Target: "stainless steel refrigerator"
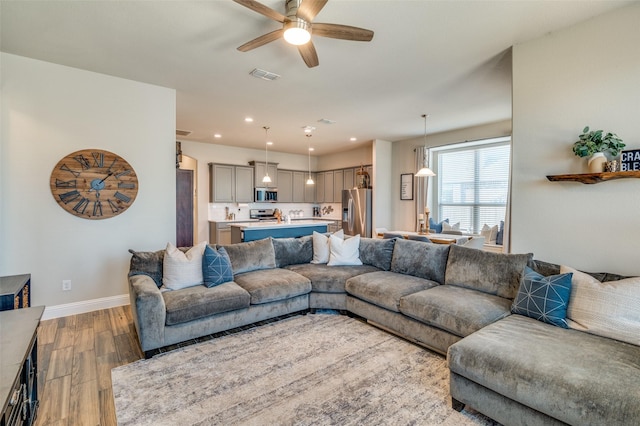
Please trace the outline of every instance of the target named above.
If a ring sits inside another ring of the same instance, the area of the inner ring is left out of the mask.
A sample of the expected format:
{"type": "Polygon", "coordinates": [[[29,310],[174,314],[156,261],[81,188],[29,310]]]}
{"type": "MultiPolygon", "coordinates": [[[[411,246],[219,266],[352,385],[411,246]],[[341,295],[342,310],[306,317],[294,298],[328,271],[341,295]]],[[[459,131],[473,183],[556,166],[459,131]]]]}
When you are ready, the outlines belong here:
{"type": "Polygon", "coordinates": [[[372,193],[371,189],[350,189],[342,191],[342,226],[343,230],[346,235],[359,235],[363,237],[372,237],[372,193]]]}

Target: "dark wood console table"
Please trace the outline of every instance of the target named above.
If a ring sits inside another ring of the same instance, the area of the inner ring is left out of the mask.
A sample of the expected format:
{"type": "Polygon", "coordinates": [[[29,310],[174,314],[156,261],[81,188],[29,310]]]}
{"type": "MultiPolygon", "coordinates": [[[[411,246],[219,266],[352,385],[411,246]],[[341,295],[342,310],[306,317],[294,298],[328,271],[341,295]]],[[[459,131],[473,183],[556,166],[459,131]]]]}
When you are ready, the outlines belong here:
{"type": "Polygon", "coordinates": [[[30,426],[34,423],[37,413],[38,406],[37,381],[37,329],[44,310],[43,306],[0,312],[0,401],[2,409],[0,416],[0,426],[8,426],[23,425],[30,426]]]}

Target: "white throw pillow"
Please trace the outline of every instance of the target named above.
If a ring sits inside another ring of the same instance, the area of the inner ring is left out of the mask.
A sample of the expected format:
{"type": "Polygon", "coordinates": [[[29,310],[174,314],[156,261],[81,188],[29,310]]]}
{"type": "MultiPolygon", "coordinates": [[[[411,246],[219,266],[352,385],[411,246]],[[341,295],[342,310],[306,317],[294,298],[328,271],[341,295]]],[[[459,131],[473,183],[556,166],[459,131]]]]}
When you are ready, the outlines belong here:
{"type": "Polygon", "coordinates": [[[360,235],[355,236],[347,239],[343,239],[339,238],[332,234],[329,239],[330,255],[328,263],[328,266],[353,265],[361,265],[363,264],[359,257],[360,235]]]}
{"type": "Polygon", "coordinates": [[[561,266],[561,273],[573,272],[572,287],[567,312],[567,322],[570,328],[609,338],[615,339],[636,345],[640,345],[640,277],[629,278],[616,281],[601,282],[589,275],[566,266],[561,266]]]}
{"type": "Polygon", "coordinates": [[[445,231],[459,231],[460,229],[460,222],[451,225],[447,222],[442,222],[442,230],[445,231]]]}
{"type": "Polygon", "coordinates": [[[162,289],[175,290],[203,284],[202,260],[204,251],[206,246],[206,242],[201,242],[184,253],[172,244],[168,243],[166,249],[163,262],[163,284],[162,289]]]}
{"type": "MultiPolygon", "coordinates": [[[[330,253],[329,246],[329,237],[323,234],[314,231],[312,236],[313,252],[313,258],[310,263],[317,264],[326,264],[329,260],[330,253]]],[[[340,230],[334,233],[333,235],[341,239],[344,238],[344,232],[341,228],[340,230]]]]}

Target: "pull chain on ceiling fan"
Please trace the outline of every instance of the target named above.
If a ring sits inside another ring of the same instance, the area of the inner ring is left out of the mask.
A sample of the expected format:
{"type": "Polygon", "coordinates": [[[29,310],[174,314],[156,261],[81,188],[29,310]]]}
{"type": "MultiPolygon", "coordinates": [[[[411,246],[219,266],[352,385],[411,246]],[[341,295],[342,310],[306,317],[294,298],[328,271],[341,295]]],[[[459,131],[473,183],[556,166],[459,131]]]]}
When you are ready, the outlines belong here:
{"type": "Polygon", "coordinates": [[[283,24],[282,28],[260,36],[238,47],[239,51],[246,52],[276,40],[282,37],[289,43],[296,45],[304,61],[309,68],[319,65],[318,57],[313,43],[310,39],[312,34],[317,36],[356,41],[371,41],[375,32],[370,30],[346,25],[324,23],[311,23],[329,0],[286,0],[286,16],[254,0],[234,0],[235,2],[267,17],[283,24]]]}

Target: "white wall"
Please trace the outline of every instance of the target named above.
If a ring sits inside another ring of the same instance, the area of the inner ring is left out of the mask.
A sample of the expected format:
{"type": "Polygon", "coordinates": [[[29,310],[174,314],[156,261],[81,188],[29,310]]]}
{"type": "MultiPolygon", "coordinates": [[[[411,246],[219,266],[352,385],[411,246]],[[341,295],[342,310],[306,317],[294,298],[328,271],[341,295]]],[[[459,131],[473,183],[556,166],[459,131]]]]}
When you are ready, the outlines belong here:
{"type": "Polygon", "coordinates": [[[574,156],[570,149],[585,125],[617,133],[632,150],[640,147],[640,2],[513,48],[513,151],[512,252],[533,252],[536,258],[591,271],[607,271],[630,275],[640,275],[638,256],[640,249],[640,182],[635,179],[620,180],[591,185],[576,183],[551,183],[544,177],[549,174],[586,173],[586,160],[574,156]]]}
{"type": "MultiPolygon", "coordinates": [[[[391,198],[392,220],[388,229],[405,230],[411,230],[415,228],[416,218],[416,212],[415,201],[400,200],[400,174],[415,173],[415,155],[414,148],[425,145],[424,135],[420,137],[404,140],[393,143],[393,156],[391,182],[392,194],[391,198]]],[[[496,137],[507,136],[511,135],[511,121],[507,120],[489,124],[428,135],[426,145],[433,147],[450,144],[496,137]]]]}
{"type": "Polygon", "coordinates": [[[315,170],[319,171],[353,167],[372,164],[373,158],[372,143],[358,148],[331,154],[325,155],[318,157],[317,167],[315,170]]]}
{"type": "Polygon", "coordinates": [[[372,221],[373,227],[372,232],[375,237],[375,228],[385,228],[390,229],[393,218],[392,203],[395,193],[392,188],[392,143],[387,141],[379,140],[375,140],[373,144],[373,174],[372,179],[373,195],[372,199],[373,215],[372,221]]]}
{"type": "Polygon", "coordinates": [[[32,301],[34,305],[59,305],[126,294],[130,255],[127,249],[156,250],[175,240],[175,91],[168,89],[2,53],[1,150],[0,190],[3,196],[0,210],[0,275],[32,273],[32,301]],[[73,216],[58,206],[50,191],[49,184],[50,175],[57,162],[68,153],[85,148],[96,148],[115,152],[127,160],[136,171],[139,181],[139,192],[134,204],[125,212],[113,218],[102,220],[87,220],[73,216]],[[72,291],[60,291],[63,278],[72,280],[72,291]]]}

